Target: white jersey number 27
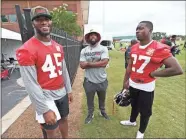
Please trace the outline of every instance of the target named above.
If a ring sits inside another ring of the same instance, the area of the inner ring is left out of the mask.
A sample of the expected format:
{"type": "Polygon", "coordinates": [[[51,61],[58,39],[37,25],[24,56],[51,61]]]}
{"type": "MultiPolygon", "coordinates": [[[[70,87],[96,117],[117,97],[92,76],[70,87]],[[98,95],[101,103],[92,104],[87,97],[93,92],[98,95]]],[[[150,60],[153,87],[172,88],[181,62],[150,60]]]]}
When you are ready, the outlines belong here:
{"type": "MultiPolygon", "coordinates": [[[[60,70],[58,70],[58,73],[55,72],[56,68],[57,67],[53,64],[51,55],[49,53],[48,55],[47,53],[46,58],[44,65],[42,67],[43,72],[50,72],[49,77],[50,78],[54,78],[58,76],[58,75],[62,75],[62,71],[60,70]]],[[[61,57],[61,53],[54,53],[54,55],[55,61],[57,66],[62,67],[62,62],[58,62],[60,61],[57,59],[61,57]]]]}
{"type": "Polygon", "coordinates": [[[140,67],[140,68],[136,70],[136,68],[134,67],[132,67],[132,71],[136,72],[135,71],[138,73],[143,73],[144,71],[143,72],[144,69],[150,61],[151,57],[146,56],[142,55],[139,55],[139,58],[137,54],[132,54],[131,56],[134,58],[133,63],[133,65],[136,64],[137,60],[144,60],[144,61],[140,67]]]}

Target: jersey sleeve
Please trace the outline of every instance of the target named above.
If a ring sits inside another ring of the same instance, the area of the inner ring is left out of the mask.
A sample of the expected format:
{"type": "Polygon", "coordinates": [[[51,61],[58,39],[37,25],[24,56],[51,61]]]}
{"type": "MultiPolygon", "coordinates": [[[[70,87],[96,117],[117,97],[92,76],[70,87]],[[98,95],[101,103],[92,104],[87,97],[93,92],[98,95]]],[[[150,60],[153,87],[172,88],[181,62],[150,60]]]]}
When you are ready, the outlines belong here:
{"type": "Polygon", "coordinates": [[[81,50],[80,57],[80,62],[82,62],[86,61],[85,54],[84,55],[85,51],[85,48],[81,50]]]}
{"type": "Polygon", "coordinates": [[[18,49],[16,52],[16,54],[17,60],[20,66],[31,66],[35,65],[35,60],[36,60],[35,56],[26,49],[18,49]]]}
{"type": "Polygon", "coordinates": [[[46,97],[44,96],[43,89],[42,89],[37,81],[37,71],[35,66],[21,66],[20,68],[20,72],[26,89],[29,96],[32,102],[32,103],[35,107],[36,111],[39,115],[43,114],[49,110],[49,109],[46,102],[46,97]]]}
{"type": "Polygon", "coordinates": [[[162,46],[164,47],[158,48],[157,48],[154,58],[156,61],[156,62],[160,63],[165,59],[173,55],[171,54],[170,50],[170,47],[166,45],[162,46]]]}
{"type": "Polygon", "coordinates": [[[104,48],[101,56],[101,59],[109,59],[109,55],[108,50],[106,47],[102,47],[104,48]]]}
{"type": "Polygon", "coordinates": [[[67,94],[68,93],[72,93],[72,88],[70,79],[69,74],[67,69],[65,60],[63,60],[62,63],[62,68],[64,81],[67,94]]]}

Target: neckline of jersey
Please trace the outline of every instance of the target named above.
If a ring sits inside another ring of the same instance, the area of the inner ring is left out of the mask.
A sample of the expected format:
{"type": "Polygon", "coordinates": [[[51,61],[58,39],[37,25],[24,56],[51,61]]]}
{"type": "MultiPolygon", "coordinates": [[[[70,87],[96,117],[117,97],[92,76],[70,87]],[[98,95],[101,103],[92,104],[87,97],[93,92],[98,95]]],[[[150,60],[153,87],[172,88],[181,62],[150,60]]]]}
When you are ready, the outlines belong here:
{"type": "Polygon", "coordinates": [[[49,41],[51,42],[45,42],[41,41],[34,36],[32,37],[38,42],[44,45],[45,46],[47,46],[47,47],[52,45],[52,39],[49,41]],[[45,43],[46,43],[48,44],[46,45],[45,43]],[[49,45],[48,43],[49,43],[51,44],[49,45]]]}
{"type": "Polygon", "coordinates": [[[154,40],[150,41],[147,45],[141,46],[140,44],[139,48],[141,49],[144,49],[151,44],[154,40]]]}

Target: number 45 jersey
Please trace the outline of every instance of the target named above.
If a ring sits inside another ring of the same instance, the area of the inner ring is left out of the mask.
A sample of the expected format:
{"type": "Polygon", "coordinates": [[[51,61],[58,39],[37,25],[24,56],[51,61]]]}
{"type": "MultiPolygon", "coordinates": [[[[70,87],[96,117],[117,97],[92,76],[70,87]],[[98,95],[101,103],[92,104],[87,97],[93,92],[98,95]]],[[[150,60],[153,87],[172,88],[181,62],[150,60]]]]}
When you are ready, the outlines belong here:
{"type": "Polygon", "coordinates": [[[140,46],[140,44],[139,43],[133,46],[132,45],[130,56],[132,60],[132,69],[131,73],[130,78],[133,82],[142,84],[149,83],[155,80],[155,78],[150,77],[149,73],[150,74],[153,71],[157,70],[163,64],[163,60],[173,55],[170,52],[169,46],[165,45],[153,40],[148,44],[144,46],[140,46]]]}
{"type": "Polygon", "coordinates": [[[21,46],[16,52],[16,56],[20,66],[35,66],[37,74],[37,81],[41,87],[43,89],[52,90],[56,90],[64,87],[64,80],[62,76],[62,62],[64,58],[64,54],[62,46],[56,43],[55,41],[51,40],[51,45],[47,46],[34,37],[33,37],[30,39],[21,46]]]}

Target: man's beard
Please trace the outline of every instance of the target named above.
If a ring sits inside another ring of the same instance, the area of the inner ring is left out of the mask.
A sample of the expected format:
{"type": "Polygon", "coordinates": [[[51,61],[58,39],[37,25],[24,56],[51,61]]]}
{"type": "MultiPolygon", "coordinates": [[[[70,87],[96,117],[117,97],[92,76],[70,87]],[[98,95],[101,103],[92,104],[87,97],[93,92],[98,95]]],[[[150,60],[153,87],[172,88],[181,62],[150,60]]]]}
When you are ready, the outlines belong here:
{"type": "Polygon", "coordinates": [[[49,33],[51,32],[45,33],[41,32],[41,30],[37,29],[36,30],[36,31],[40,36],[45,37],[51,34],[49,33]]]}
{"type": "Polygon", "coordinates": [[[93,47],[97,42],[97,40],[89,40],[89,42],[93,47]]]}

